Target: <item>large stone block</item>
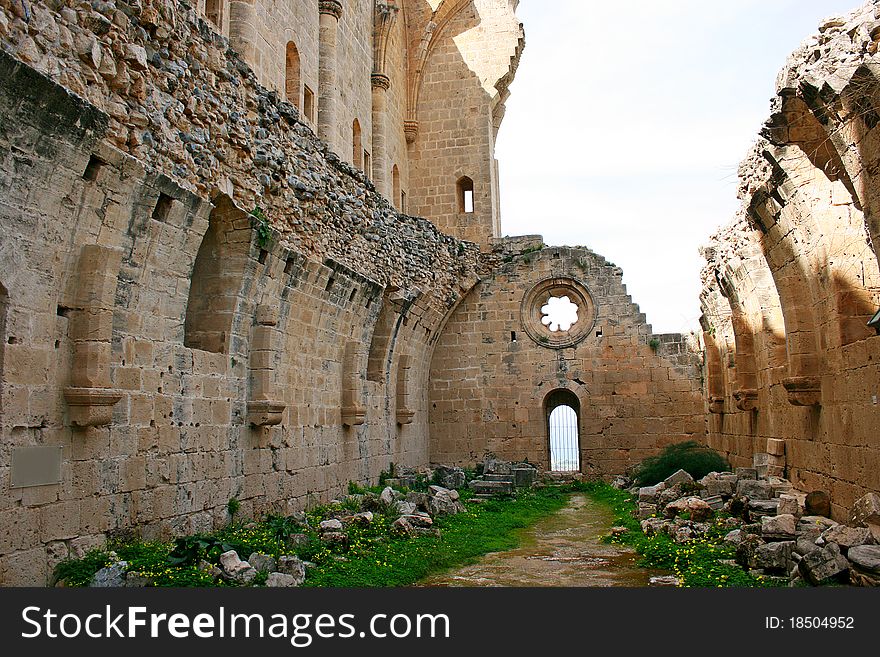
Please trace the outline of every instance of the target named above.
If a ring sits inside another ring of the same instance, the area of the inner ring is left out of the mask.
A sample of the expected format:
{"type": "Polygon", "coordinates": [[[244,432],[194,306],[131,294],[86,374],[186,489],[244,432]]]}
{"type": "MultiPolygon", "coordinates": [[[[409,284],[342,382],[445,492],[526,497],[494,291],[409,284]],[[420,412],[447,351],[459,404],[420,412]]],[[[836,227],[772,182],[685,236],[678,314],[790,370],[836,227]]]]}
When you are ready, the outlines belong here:
{"type": "Polygon", "coordinates": [[[788,514],[782,514],[773,516],[765,516],[761,518],[761,532],[763,537],[767,539],[793,539],[796,535],[796,520],[795,516],[788,514]]]}
{"type": "Polygon", "coordinates": [[[767,500],[771,499],[772,486],[769,482],[757,480],[745,479],[740,479],[737,485],[737,490],[736,494],[741,497],[746,497],[752,500],[767,500]]]}
{"type": "Polygon", "coordinates": [[[880,496],[876,493],[869,493],[855,502],[851,515],[850,524],[857,527],[866,527],[870,530],[875,542],[880,543],[880,496]]]}
{"type": "Polygon", "coordinates": [[[799,571],[804,578],[812,584],[817,586],[828,583],[834,580],[838,580],[847,575],[849,568],[849,563],[835,544],[831,544],[827,547],[805,554],[799,563],[799,571]]]}

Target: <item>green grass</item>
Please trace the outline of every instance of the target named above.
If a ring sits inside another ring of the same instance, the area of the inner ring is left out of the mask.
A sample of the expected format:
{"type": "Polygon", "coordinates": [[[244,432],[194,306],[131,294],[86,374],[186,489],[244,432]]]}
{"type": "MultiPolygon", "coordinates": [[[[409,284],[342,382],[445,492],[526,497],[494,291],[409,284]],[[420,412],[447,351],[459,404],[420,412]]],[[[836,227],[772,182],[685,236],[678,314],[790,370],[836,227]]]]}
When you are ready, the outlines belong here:
{"type": "MultiPolygon", "coordinates": [[[[271,516],[258,523],[235,522],[212,534],[180,538],[174,542],[138,542],[108,545],[107,549],[93,550],[81,559],[64,561],[56,568],[56,579],[65,581],[66,586],[87,586],[96,571],[114,562],[108,550],[113,550],[120,560],[128,561],[132,572],[149,578],[157,586],[185,587],[218,585],[210,574],[200,571],[198,565],[201,559],[216,564],[222,551],[234,548],[244,560],[254,551],[276,557],[293,553],[317,565],[309,570],[305,586],[322,587],[383,587],[411,585],[431,574],[475,561],[485,553],[511,549],[518,545],[518,532],[566,505],[570,488],[548,487],[543,489],[519,493],[516,497],[490,500],[481,505],[468,504],[466,513],[435,519],[435,526],[441,530],[441,537],[425,536],[410,538],[392,535],[389,530],[396,514],[375,513],[373,522],[365,526],[351,526],[346,530],[349,540],[346,546],[326,546],[313,530],[298,527],[287,519],[271,516]],[[284,540],[292,533],[303,533],[309,537],[308,543],[294,550],[284,540]]],[[[309,513],[310,526],[315,527],[335,507],[319,507],[309,513]]],[[[220,582],[223,586],[235,584],[220,582]]]]}
{"type": "Polygon", "coordinates": [[[559,487],[550,487],[520,494],[516,498],[489,501],[481,505],[467,505],[467,513],[435,519],[435,524],[441,531],[442,537],[393,538],[374,542],[365,534],[352,538],[348,553],[334,553],[325,549],[312,556],[318,567],[310,571],[305,586],[354,587],[389,587],[411,585],[428,576],[456,566],[472,563],[486,553],[513,549],[519,544],[518,531],[566,506],[570,490],[559,487]],[[337,556],[344,556],[348,561],[337,561],[337,556]]]}
{"type": "MultiPolygon", "coordinates": [[[[94,550],[81,559],[61,562],[55,574],[69,586],[87,586],[95,572],[113,561],[108,549],[131,565],[131,571],[149,578],[157,586],[189,587],[196,586],[234,586],[224,582],[215,583],[213,576],[198,569],[201,560],[217,563],[222,552],[234,548],[244,560],[254,551],[276,557],[293,553],[317,565],[309,569],[304,587],[391,587],[412,585],[428,576],[474,562],[487,553],[517,548],[521,530],[566,506],[571,492],[582,492],[613,510],[616,525],[630,529],[622,536],[605,540],[635,549],[641,555],[640,566],[671,571],[688,587],[728,586],[749,587],[773,585],[768,581],[734,566],[719,561],[734,558],[734,547],[722,543],[726,529],[716,524],[706,537],[684,544],[676,544],[667,535],[645,536],[633,514],[636,504],[629,494],[597,481],[556,486],[521,492],[515,497],[491,500],[481,505],[467,504],[465,513],[435,519],[435,526],[441,530],[441,537],[423,536],[411,538],[395,536],[389,531],[396,514],[376,513],[371,524],[347,528],[348,545],[327,547],[312,530],[301,527],[291,519],[270,516],[258,523],[235,522],[212,534],[181,538],[174,542],[139,542],[111,545],[105,550],[94,550]],[[307,543],[293,550],[286,540],[293,532],[307,535],[307,543]]],[[[329,512],[340,509],[320,506],[308,514],[312,528],[329,512]]],[[[262,584],[265,578],[258,578],[255,583],[262,584]]]]}
{"type": "Polygon", "coordinates": [[[621,536],[604,538],[606,542],[631,547],[642,556],[638,565],[648,568],[669,570],[678,577],[684,587],[757,587],[776,586],[775,581],[751,574],[741,567],[720,562],[735,558],[735,548],[723,542],[723,538],[729,530],[719,523],[714,524],[706,536],[683,544],[678,544],[665,534],[648,536],[641,531],[640,523],[634,515],[637,505],[631,495],[625,491],[620,491],[607,484],[598,482],[575,485],[592,499],[611,508],[615,514],[615,526],[626,527],[629,531],[621,536]]]}

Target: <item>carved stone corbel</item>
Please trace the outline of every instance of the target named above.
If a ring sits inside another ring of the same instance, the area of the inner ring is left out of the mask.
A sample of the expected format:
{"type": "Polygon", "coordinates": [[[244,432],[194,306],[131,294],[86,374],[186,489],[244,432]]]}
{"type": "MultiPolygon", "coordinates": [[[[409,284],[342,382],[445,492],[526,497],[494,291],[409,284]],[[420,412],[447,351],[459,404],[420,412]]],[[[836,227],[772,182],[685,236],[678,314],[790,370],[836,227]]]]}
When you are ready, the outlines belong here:
{"type": "Polygon", "coordinates": [[[782,383],[787,393],[789,403],[796,406],[821,406],[821,381],[819,377],[807,376],[800,376],[798,377],[790,377],[783,379],[782,383]]]}

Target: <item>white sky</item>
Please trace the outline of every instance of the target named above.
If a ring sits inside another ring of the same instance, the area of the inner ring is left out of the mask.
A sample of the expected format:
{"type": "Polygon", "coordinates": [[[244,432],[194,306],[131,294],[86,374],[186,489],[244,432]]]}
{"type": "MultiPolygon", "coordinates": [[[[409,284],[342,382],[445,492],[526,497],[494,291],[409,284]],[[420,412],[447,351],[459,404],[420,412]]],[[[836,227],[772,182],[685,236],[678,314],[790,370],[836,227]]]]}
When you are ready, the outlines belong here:
{"type": "Polygon", "coordinates": [[[546,244],[587,246],[623,268],[626,287],[657,333],[690,331],[698,328],[701,260],[697,250],[717,228],[731,219],[736,211],[736,170],[768,114],[777,74],[788,55],[830,15],[845,13],[861,4],[853,0],[522,0],[516,14],[525,25],[527,43],[496,146],[501,169],[502,233],[506,235],[543,234],[546,244]]]}

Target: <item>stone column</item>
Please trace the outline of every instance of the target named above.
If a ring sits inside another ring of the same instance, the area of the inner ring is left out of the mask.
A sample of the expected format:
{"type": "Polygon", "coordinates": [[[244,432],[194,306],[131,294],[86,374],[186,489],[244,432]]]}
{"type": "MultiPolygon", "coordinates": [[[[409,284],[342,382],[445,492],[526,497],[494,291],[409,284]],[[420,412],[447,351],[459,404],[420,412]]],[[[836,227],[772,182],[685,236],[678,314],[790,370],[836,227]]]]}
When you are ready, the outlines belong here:
{"type": "Polygon", "coordinates": [[[337,39],[338,23],[343,11],[341,3],[337,0],[319,0],[320,23],[319,38],[318,136],[327,143],[332,150],[337,151],[336,137],[338,132],[337,115],[336,107],[337,103],[337,39]]]}
{"type": "Polygon", "coordinates": [[[412,423],[415,413],[412,407],[412,396],[409,389],[412,365],[412,360],[409,355],[400,355],[397,370],[396,405],[396,419],[398,424],[403,425],[412,423]]]}
{"type": "Polygon", "coordinates": [[[342,402],[341,415],[343,425],[350,427],[364,424],[366,417],[366,410],[363,397],[362,369],[365,358],[363,347],[359,342],[351,341],[346,344],[342,364],[342,402]]]}
{"type": "MultiPolygon", "coordinates": [[[[392,192],[389,182],[389,174],[391,167],[388,158],[386,109],[387,105],[387,93],[390,86],[390,79],[386,68],[388,47],[399,10],[396,0],[376,0],[374,7],[373,42],[373,71],[371,76],[372,90],[372,115],[373,181],[377,190],[389,199],[392,192]]],[[[395,208],[400,202],[400,198],[392,199],[395,208]]]]}
{"type": "Polygon", "coordinates": [[[277,400],[275,365],[279,349],[280,335],[277,328],[278,314],[276,309],[264,304],[257,306],[256,319],[250,351],[249,367],[251,380],[251,398],[247,405],[250,424],[254,426],[272,426],[282,423],[286,403],[277,400]]]}
{"type": "Polygon", "coordinates": [[[256,71],[256,38],[257,34],[255,0],[231,0],[229,10],[229,39],[231,47],[256,71]]]}
{"type": "Polygon", "coordinates": [[[122,249],[93,245],[84,245],[81,250],[78,263],[76,293],[68,331],[73,343],[73,357],[70,384],[64,391],[71,424],[80,427],[108,425],[112,422],[113,406],[123,397],[120,392],[111,388],[111,350],[113,315],[117,285],[117,279],[122,257],[122,249]]]}
{"type": "MultiPolygon", "coordinates": [[[[373,164],[372,179],[378,192],[389,198],[391,191],[388,184],[388,170],[386,136],[386,116],[387,92],[390,87],[390,80],[386,75],[373,73],[371,77],[372,87],[372,136],[373,164]]],[[[392,199],[395,206],[399,203],[399,199],[392,199]]]]}

